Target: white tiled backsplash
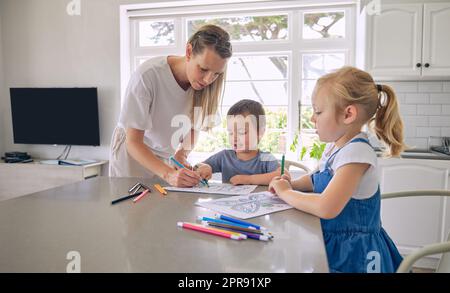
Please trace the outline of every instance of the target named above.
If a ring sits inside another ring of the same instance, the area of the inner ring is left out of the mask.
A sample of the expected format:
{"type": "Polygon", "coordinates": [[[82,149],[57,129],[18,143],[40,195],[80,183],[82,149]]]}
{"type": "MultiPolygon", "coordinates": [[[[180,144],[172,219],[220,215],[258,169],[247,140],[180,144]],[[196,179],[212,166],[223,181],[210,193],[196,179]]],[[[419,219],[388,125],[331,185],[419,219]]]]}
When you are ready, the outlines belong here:
{"type": "Polygon", "coordinates": [[[450,136],[450,81],[404,81],[394,81],[390,82],[384,81],[378,83],[387,84],[393,87],[399,100],[401,113],[405,128],[405,140],[408,145],[417,148],[427,148],[428,136],[450,136]]]}

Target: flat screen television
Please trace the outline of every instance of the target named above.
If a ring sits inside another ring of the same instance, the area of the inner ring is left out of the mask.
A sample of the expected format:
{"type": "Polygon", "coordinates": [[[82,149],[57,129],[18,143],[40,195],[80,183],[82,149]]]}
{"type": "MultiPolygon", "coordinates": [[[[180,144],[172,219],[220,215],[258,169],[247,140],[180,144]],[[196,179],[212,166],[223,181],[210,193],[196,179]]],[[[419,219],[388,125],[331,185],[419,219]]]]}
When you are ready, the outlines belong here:
{"type": "Polygon", "coordinates": [[[63,145],[77,145],[100,146],[97,88],[10,88],[11,105],[14,143],[19,144],[40,144],[63,145]]]}

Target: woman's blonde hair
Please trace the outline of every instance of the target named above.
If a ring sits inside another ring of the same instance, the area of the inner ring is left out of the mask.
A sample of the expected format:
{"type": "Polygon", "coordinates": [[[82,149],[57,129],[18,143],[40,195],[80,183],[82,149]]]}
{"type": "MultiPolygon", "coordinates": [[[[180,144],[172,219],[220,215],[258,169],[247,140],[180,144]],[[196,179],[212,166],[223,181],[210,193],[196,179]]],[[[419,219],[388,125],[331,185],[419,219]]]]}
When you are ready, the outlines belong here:
{"type": "Polygon", "coordinates": [[[316,88],[320,88],[326,85],[329,90],[329,97],[333,99],[337,111],[342,111],[349,105],[360,105],[364,111],[364,115],[360,117],[362,124],[367,123],[371,131],[375,133],[378,139],[385,143],[387,148],[384,155],[391,156],[398,156],[406,147],[403,141],[403,123],[400,116],[397,98],[392,88],[387,85],[376,84],[370,74],[362,70],[348,66],[340,68],[336,71],[321,77],[317,83],[316,88]]]}
{"type": "MultiPolygon", "coordinates": [[[[226,70],[222,73],[221,73],[213,83],[201,90],[197,91],[191,88],[190,91],[190,95],[193,101],[193,106],[191,114],[194,125],[197,125],[200,121],[201,128],[210,130],[214,125],[215,121],[209,118],[214,117],[221,102],[225,84],[226,70]],[[201,109],[200,117],[195,117],[194,112],[197,107],[201,109]],[[195,122],[194,117],[197,118],[195,122]]],[[[205,25],[200,28],[189,38],[188,42],[192,47],[193,56],[203,53],[204,49],[208,48],[215,51],[221,58],[226,59],[230,58],[232,55],[232,48],[229,34],[221,28],[215,25],[205,25]]]]}

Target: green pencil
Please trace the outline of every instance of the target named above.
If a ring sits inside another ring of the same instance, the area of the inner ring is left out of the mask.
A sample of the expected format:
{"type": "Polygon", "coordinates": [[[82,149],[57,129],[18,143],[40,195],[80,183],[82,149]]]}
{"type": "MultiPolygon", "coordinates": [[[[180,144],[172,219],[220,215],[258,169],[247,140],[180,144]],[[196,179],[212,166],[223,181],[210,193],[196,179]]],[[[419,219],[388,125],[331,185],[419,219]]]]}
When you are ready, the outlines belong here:
{"type": "Polygon", "coordinates": [[[285,159],[285,155],[283,153],[281,163],[281,177],[284,173],[285,159]]]}

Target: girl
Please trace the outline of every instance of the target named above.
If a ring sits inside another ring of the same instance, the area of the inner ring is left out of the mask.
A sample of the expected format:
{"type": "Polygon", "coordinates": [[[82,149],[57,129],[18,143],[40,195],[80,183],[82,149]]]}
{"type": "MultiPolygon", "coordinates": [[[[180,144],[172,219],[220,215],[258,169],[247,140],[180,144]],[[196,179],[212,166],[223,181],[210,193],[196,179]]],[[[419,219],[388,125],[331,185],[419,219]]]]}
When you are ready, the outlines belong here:
{"type": "MultiPolygon", "coordinates": [[[[206,25],[199,29],[188,41],[185,56],[167,56],[152,58],[141,65],[133,75],[130,80],[122,107],[118,125],[114,132],[111,145],[110,166],[110,176],[119,177],[145,177],[150,178],[157,175],[173,186],[188,187],[197,185],[202,178],[196,173],[188,169],[182,169],[176,170],[165,162],[173,153],[178,161],[188,166],[186,160],[188,151],[192,149],[197,135],[193,128],[178,146],[172,143],[177,127],[172,127],[172,120],[175,116],[184,117],[194,125],[203,125],[208,118],[216,114],[225,78],[226,64],[232,54],[232,50],[229,34],[219,27],[212,25],[206,25]],[[200,108],[200,118],[194,121],[194,109],[200,108]]],[[[206,123],[206,129],[211,127],[211,123],[206,123]]]]}
{"type": "Polygon", "coordinates": [[[353,67],[345,67],[319,78],[315,88],[312,99],[314,113],[311,120],[315,124],[320,141],[329,143],[319,164],[319,170],[310,176],[304,176],[292,182],[288,176],[274,178],[269,186],[269,190],[275,193],[287,203],[298,209],[320,217],[330,270],[332,272],[395,272],[402,259],[395,245],[381,226],[380,213],[380,192],[377,174],[377,156],[369,143],[367,135],[360,130],[367,122],[378,138],[386,144],[387,155],[397,156],[404,150],[403,135],[403,125],[399,114],[397,100],[392,88],[386,85],[377,85],[368,73],[353,67]]]}

